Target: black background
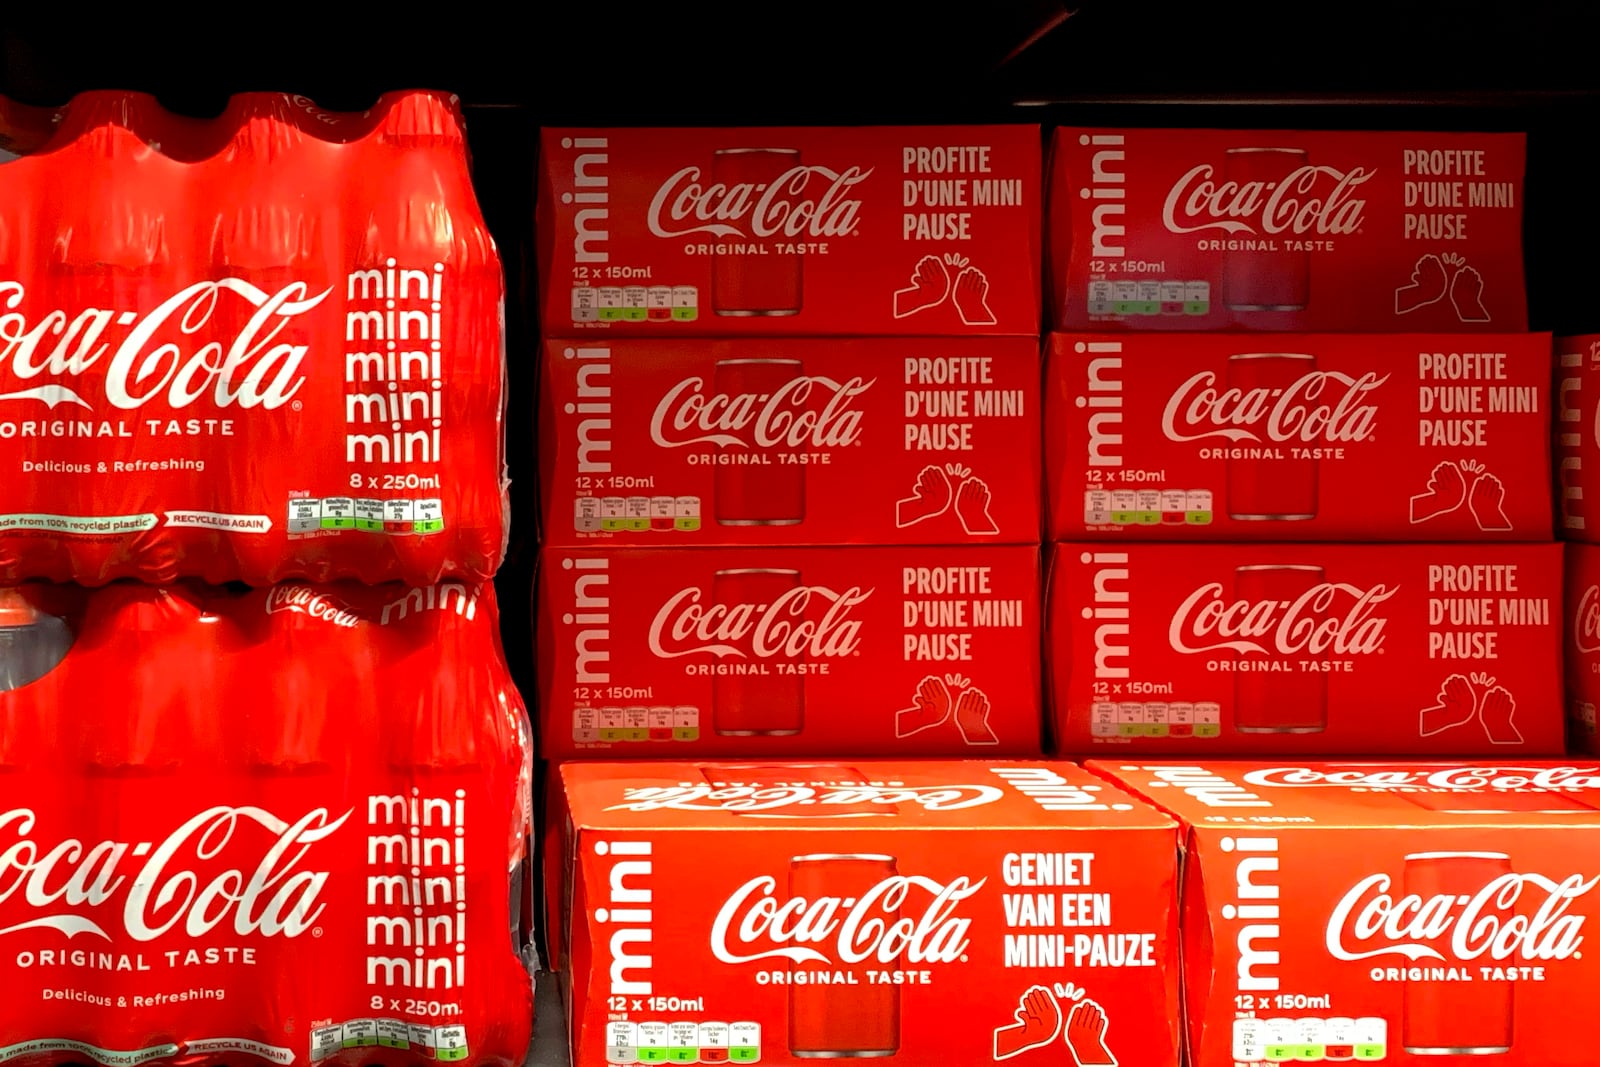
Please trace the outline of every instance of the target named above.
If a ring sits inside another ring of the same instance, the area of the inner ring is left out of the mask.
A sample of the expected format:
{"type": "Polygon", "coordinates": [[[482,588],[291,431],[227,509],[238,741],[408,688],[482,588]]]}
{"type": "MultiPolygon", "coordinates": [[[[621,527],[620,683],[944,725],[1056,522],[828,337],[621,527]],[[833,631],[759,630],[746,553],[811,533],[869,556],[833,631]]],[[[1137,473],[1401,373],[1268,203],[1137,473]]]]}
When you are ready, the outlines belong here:
{"type": "Polygon", "coordinates": [[[261,9],[263,26],[242,10],[238,33],[187,23],[206,43],[199,48],[179,38],[186,19],[123,19],[115,28],[46,26],[5,30],[6,91],[35,103],[59,103],[79,88],[114,85],[154,92],[178,110],[214,113],[230,90],[295,88],[329,108],[361,109],[382,89],[413,86],[450,89],[474,105],[530,105],[538,122],[627,124],[706,123],[945,118],[954,104],[976,109],[1003,99],[992,70],[1009,49],[1061,10],[1059,4],[1004,0],[984,5],[931,5],[872,0],[784,5],[752,3],[622,3],[530,4],[518,12],[468,3],[426,9],[419,18],[372,17],[324,30],[326,11],[261,9]]]}
{"type": "Polygon", "coordinates": [[[293,89],[330,108],[360,110],[385,88],[424,87],[454,90],[469,104],[528,107],[535,122],[630,124],[925,121],[989,118],[1016,100],[1179,100],[1247,96],[1277,99],[1297,94],[1427,101],[1514,93],[1518,103],[1595,90],[1593,43],[1600,38],[1600,5],[1590,0],[1400,0],[1167,2],[1163,0],[949,0],[942,4],[874,0],[784,3],[612,3],[426,5],[407,19],[398,5],[242,5],[173,18],[129,5],[107,20],[91,9],[71,19],[9,6],[0,39],[0,91],[29,103],[58,104],[80,89],[116,87],[154,92],[176,111],[217,113],[230,91],[293,89]]]}

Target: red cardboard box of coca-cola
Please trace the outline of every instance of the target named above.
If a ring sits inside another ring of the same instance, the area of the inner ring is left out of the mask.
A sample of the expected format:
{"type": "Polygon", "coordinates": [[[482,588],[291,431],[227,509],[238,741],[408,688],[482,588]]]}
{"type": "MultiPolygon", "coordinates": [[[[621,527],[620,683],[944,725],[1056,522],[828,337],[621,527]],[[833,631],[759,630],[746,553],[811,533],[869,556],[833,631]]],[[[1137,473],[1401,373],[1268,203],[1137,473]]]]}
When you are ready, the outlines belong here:
{"type": "Polygon", "coordinates": [[[1526,138],[1521,134],[1181,129],[1059,128],[1053,135],[1047,228],[1052,323],[1064,330],[1217,330],[1414,332],[1519,331],[1528,327],[1521,242],[1526,138]]]}
{"type": "Polygon", "coordinates": [[[671,762],[564,764],[560,769],[549,883],[563,888],[550,922],[567,948],[562,964],[574,1063],[812,1063],[819,1059],[873,1059],[920,1064],[1031,1063],[1176,1067],[1179,1062],[1177,926],[1178,827],[1175,821],[1096,775],[1068,763],[922,761],[763,765],[671,762]]]}
{"type": "Polygon", "coordinates": [[[1597,709],[1600,705],[1600,546],[1574,542],[1566,547],[1566,640],[1564,653],[1569,739],[1576,750],[1600,754],[1600,736],[1597,732],[1597,709]]]}
{"type": "Polygon", "coordinates": [[[597,330],[619,335],[1038,335],[1040,316],[1042,163],[1039,126],[994,126],[593,129],[543,130],[537,215],[543,328],[552,336],[597,330]]]}
{"type": "Polygon", "coordinates": [[[1594,502],[1600,498],[1600,335],[1578,335],[1554,339],[1554,447],[1559,535],[1573,541],[1600,542],[1600,515],[1594,502]]]}
{"type": "Polygon", "coordinates": [[[583,756],[604,758],[1027,755],[1041,752],[1038,547],[1031,546],[648,549],[585,549],[545,546],[536,596],[542,754],[555,759],[583,756]]]}
{"type": "Polygon", "coordinates": [[[1056,741],[1063,754],[1126,752],[1194,755],[1276,753],[1551,756],[1563,752],[1561,703],[1562,553],[1561,545],[1095,544],[1057,545],[1051,567],[1047,642],[1056,741]]]}
{"type": "Polygon", "coordinates": [[[1600,912],[1600,770],[1592,762],[1394,763],[1307,763],[1281,761],[1146,764],[1096,760],[1089,768],[1166,809],[1187,824],[1182,913],[1185,1044],[1193,1064],[1328,1063],[1495,1063],[1515,1067],[1588,1067],[1595,1053],[1572,1013],[1594,990],[1589,939],[1600,912]]]}
{"type": "Polygon", "coordinates": [[[1537,541],[1551,535],[1549,335],[1123,334],[1051,335],[1046,368],[1046,470],[1051,536],[1066,540],[1101,537],[1146,540],[1326,540],[1537,541]]]}
{"type": "Polygon", "coordinates": [[[1025,543],[1038,541],[1040,528],[1039,357],[1035,340],[1022,338],[920,339],[679,339],[665,337],[546,342],[540,406],[540,461],[546,543],[672,546],[751,544],[1025,543]]]}

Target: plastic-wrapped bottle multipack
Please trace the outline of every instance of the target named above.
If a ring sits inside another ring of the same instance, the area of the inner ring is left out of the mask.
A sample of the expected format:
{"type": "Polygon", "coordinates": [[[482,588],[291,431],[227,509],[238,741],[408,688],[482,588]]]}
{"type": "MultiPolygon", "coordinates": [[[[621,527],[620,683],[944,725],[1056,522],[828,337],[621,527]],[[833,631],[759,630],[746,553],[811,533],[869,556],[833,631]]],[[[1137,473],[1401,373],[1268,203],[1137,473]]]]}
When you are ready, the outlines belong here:
{"type": "Polygon", "coordinates": [[[504,450],[504,285],[500,262],[472,190],[460,111],[453,96],[428,92],[392,93],[363,114],[328,114],[300,96],[241,94],[213,121],[177,117],[139,93],[93,91],[57,112],[9,106],[0,119],[0,395],[0,583],[37,578],[97,585],[123,577],[159,584],[185,578],[264,585],[285,580],[433,583],[444,577],[486,581],[504,557],[507,533],[504,450]]]}
{"type": "Polygon", "coordinates": [[[159,587],[120,583],[98,590],[32,583],[0,592],[0,933],[7,996],[0,999],[0,1058],[23,1067],[84,1063],[347,1065],[433,1060],[471,1064],[521,1064],[532,1025],[531,730],[503,659],[492,587],[449,583],[428,587],[287,584],[240,593],[187,584],[159,587]]]}

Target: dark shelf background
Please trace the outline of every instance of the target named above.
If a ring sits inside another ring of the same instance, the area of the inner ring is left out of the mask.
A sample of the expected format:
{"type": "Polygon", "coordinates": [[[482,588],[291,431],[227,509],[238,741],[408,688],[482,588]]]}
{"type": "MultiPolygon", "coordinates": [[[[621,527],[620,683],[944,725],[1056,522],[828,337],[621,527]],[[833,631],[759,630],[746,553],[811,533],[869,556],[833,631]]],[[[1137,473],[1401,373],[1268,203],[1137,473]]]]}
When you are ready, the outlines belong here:
{"type": "Polygon", "coordinates": [[[357,21],[335,4],[214,24],[147,14],[96,22],[90,15],[64,30],[60,20],[10,12],[0,35],[0,91],[29,103],[59,103],[81,88],[119,87],[154,92],[176,111],[218,112],[230,91],[292,88],[331,108],[360,110],[385,88],[424,86],[453,90],[470,104],[523,107],[543,124],[936,121],[995,117],[1016,100],[1180,102],[1281,100],[1318,96],[1469,108],[1509,100],[1516,108],[1595,96],[1600,87],[1590,50],[1600,31],[1600,5],[1588,0],[1350,0],[1334,5],[1238,0],[1203,3],[1162,0],[1005,0],[937,5],[896,0],[817,0],[798,6],[710,0],[677,6],[617,0],[607,6],[530,4],[513,14],[504,7],[464,2],[408,19],[370,12],[357,21]]]}

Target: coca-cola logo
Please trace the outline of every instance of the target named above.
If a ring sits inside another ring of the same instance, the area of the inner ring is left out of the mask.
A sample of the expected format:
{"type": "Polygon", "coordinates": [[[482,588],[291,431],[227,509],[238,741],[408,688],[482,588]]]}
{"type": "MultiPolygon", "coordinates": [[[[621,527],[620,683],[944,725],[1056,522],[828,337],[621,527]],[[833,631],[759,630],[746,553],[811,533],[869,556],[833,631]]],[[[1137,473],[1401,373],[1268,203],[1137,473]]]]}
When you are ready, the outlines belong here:
{"type": "Polygon", "coordinates": [[[672,786],[627,788],[624,792],[625,801],[605,810],[654,811],[667,809],[704,812],[723,811],[744,814],[785,814],[800,818],[836,817],[853,818],[894,815],[897,805],[910,805],[929,811],[955,811],[982,806],[1000,800],[1004,794],[1000,788],[980,785],[921,786],[831,785],[756,785],[722,786],[692,783],[672,786]],[[785,812],[798,807],[804,811],[785,812]]]}
{"type": "Polygon", "coordinates": [[[1555,766],[1527,767],[1486,765],[1407,769],[1394,767],[1335,769],[1296,767],[1276,767],[1249,771],[1243,777],[1248,785],[1297,788],[1390,789],[1422,788],[1461,791],[1538,792],[1575,789],[1600,790],[1600,767],[1555,766]]]}
{"type": "Polygon", "coordinates": [[[702,589],[688,586],[671,596],[654,615],[649,632],[650,649],[657,657],[670,658],[705,653],[721,657],[801,659],[811,660],[849,656],[859,648],[862,621],[851,617],[851,612],[874,592],[854,586],[839,592],[824,586],[794,586],[766,604],[707,604],[702,589]]]}
{"type": "Polygon", "coordinates": [[[329,112],[320,108],[308,97],[296,94],[289,97],[289,102],[314,119],[326,125],[335,126],[340,123],[340,117],[335,113],[329,112]]]}
{"type": "Polygon", "coordinates": [[[775,878],[763,876],[746,881],[721,907],[711,930],[711,948],[721,962],[736,964],[768,959],[785,959],[797,964],[859,964],[870,960],[886,966],[902,959],[908,966],[957,962],[967,948],[971,920],[956,916],[957,905],[976,894],[987,881],[956,877],[948,885],[926,877],[897,875],[886,878],[865,891],[848,897],[826,896],[777,898],[775,878]],[[918,915],[911,906],[912,889],[923,890],[929,896],[918,915]],[[776,946],[753,952],[748,948],[757,943],[776,946]]]}
{"type": "Polygon", "coordinates": [[[1473,893],[1391,894],[1391,876],[1379,873],[1363,879],[1350,889],[1331,912],[1326,929],[1326,948],[1335,958],[1351,962],[1396,954],[1412,961],[1428,959],[1469,962],[1483,958],[1498,962],[1552,961],[1572,958],[1582,945],[1585,916],[1567,914],[1574,901],[1588,893],[1600,880],[1575,874],[1559,882],[1538,873],[1506,873],[1493,878],[1473,893]]]}
{"type": "Polygon", "coordinates": [[[1342,444],[1370,440],[1376,427],[1378,406],[1364,401],[1389,378],[1368,372],[1356,377],[1340,372],[1310,372],[1284,387],[1218,388],[1216,372],[1204,371],[1191,376],[1169,399],[1163,414],[1163,430],[1169,440],[1184,442],[1220,437],[1229,440],[1342,444]]]}
{"type": "Polygon", "coordinates": [[[43,843],[33,840],[36,812],[25,808],[0,812],[0,835],[16,837],[0,851],[0,907],[15,897],[37,915],[0,928],[0,936],[25,930],[53,929],[70,938],[82,933],[112,940],[98,911],[120,907],[122,931],[136,942],[151,942],[177,929],[188,938],[202,937],[221,925],[237,936],[297,937],[315,925],[326,907],[317,900],[330,876],[327,870],[297,870],[309,849],[338,831],[352,813],[333,818],[325,807],[312,810],[292,823],[256,807],[214,806],[196,814],[159,842],[86,841],[74,839],[43,843]],[[244,827],[258,827],[274,838],[265,848],[243,846],[244,827]]]}
{"type": "Polygon", "coordinates": [[[1205,653],[1224,649],[1271,655],[1361,655],[1373,653],[1382,646],[1386,619],[1373,613],[1399,590],[1380,584],[1367,589],[1348,583],[1317,583],[1291,600],[1226,600],[1221,582],[1201,585],[1185,599],[1172,616],[1168,635],[1172,649],[1185,653],[1205,653]]]}
{"type": "Polygon", "coordinates": [[[675,173],[655,192],[649,208],[648,227],[656,237],[672,238],[701,233],[727,238],[830,238],[847,236],[855,231],[862,200],[850,197],[852,190],[873,172],[853,165],[841,171],[818,165],[796,165],[769,182],[703,182],[701,167],[688,165],[675,173]]]}
{"type": "Polygon", "coordinates": [[[355,628],[361,620],[360,616],[350,607],[334,598],[308,587],[289,585],[279,585],[271,588],[268,593],[265,610],[268,615],[283,612],[298,613],[345,628],[355,628]]]}
{"type": "Polygon", "coordinates": [[[275,409],[291,401],[306,379],[302,369],[308,346],[276,341],[293,319],[320,305],[332,289],[310,297],[305,283],[292,283],[272,294],[238,278],[225,278],[191,284],[142,316],[133,311],[87,307],[72,315],[61,309],[50,310],[30,321],[19,309],[26,293],[22,282],[0,281],[0,383],[10,378],[23,387],[0,392],[0,401],[35,400],[53,409],[64,403],[94,410],[82,394],[83,380],[91,375],[104,383],[105,400],[116,410],[136,410],[160,396],[171,410],[185,409],[206,395],[216,408],[275,409]],[[234,321],[237,333],[230,337],[207,331],[226,293],[241,299],[249,311],[223,317],[234,321]]]}
{"type": "MultiPolygon", "coordinates": [[[[1595,447],[1600,447],[1600,405],[1597,405],[1591,424],[1592,436],[1595,447]]],[[[1582,378],[1567,379],[1573,389],[1582,389],[1582,378]]],[[[1572,414],[1573,422],[1581,417],[1578,411],[1574,410],[1572,414]]],[[[1567,388],[1567,384],[1563,382],[1563,395],[1567,388]]],[[[1591,361],[1595,360],[1595,355],[1591,352],[1591,361]]]]}
{"type": "Polygon", "coordinates": [[[1586,654],[1600,652],[1600,586],[1591,584],[1584,591],[1580,598],[1573,617],[1573,637],[1577,652],[1586,654]]]}
{"type": "Polygon", "coordinates": [[[1277,181],[1217,181],[1212,164],[1200,164],[1187,171],[1169,190],[1163,208],[1163,222],[1170,232],[1182,234],[1215,229],[1234,234],[1350,235],[1361,226],[1366,200],[1355,197],[1356,190],[1376,174],[1359,166],[1345,172],[1330,166],[1303,165],[1277,181]]]}
{"type": "Polygon", "coordinates": [[[850,406],[876,382],[855,377],[842,382],[827,377],[798,375],[767,394],[747,393],[735,394],[707,393],[705,379],[696,376],[679,382],[664,394],[651,417],[650,432],[655,445],[666,448],[700,444],[762,448],[827,449],[851,446],[860,437],[862,412],[850,406]]]}

